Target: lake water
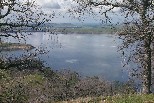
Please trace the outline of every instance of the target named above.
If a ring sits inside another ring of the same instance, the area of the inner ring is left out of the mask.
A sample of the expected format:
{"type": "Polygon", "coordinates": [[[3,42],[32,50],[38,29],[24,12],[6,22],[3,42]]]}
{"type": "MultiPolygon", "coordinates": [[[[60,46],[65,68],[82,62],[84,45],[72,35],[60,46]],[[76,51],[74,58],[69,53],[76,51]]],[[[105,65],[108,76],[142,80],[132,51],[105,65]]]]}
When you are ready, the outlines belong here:
{"type": "MultiPolygon", "coordinates": [[[[117,47],[119,44],[119,40],[115,36],[108,34],[101,34],[103,35],[97,34],[67,34],[61,34],[55,35],[47,33],[36,32],[29,36],[26,40],[26,43],[31,44],[37,48],[38,49],[45,49],[49,53],[38,56],[45,61],[45,65],[50,67],[55,70],[59,70],[68,69],[72,71],[75,71],[79,73],[84,76],[97,76],[102,77],[108,80],[117,80],[122,81],[127,80],[128,76],[125,69],[123,68],[121,63],[122,59],[120,57],[120,53],[117,52],[117,47]]],[[[13,51],[10,53],[9,51],[9,55],[14,54],[18,55],[24,53],[24,51],[13,51]]],[[[12,42],[18,42],[18,40],[11,38],[13,39],[8,38],[10,39],[5,39],[5,41],[12,42]]],[[[25,42],[24,40],[19,41],[21,42],[25,42]]],[[[30,51],[33,52],[34,50],[30,51]]]]}

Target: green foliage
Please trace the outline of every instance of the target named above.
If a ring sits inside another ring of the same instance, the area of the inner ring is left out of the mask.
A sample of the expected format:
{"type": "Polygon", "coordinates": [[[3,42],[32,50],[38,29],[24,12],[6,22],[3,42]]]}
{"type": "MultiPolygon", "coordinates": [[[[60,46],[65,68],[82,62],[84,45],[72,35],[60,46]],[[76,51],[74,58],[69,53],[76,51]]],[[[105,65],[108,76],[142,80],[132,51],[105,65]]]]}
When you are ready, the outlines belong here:
{"type": "Polygon", "coordinates": [[[154,96],[153,94],[149,95],[145,95],[133,94],[129,94],[125,95],[119,95],[111,96],[107,96],[93,97],[81,98],[74,100],[62,102],[57,102],[60,103],[154,103],[154,96]]]}
{"type": "Polygon", "coordinates": [[[7,79],[9,78],[9,75],[7,71],[5,70],[0,69],[0,80],[7,79]]]}
{"type": "Polygon", "coordinates": [[[132,94],[136,93],[136,91],[135,87],[136,89],[135,84],[134,82],[130,80],[131,81],[126,82],[122,82],[116,81],[112,82],[112,95],[121,94],[132,94]]]}
{"type": "Polygon", "coordinates": [[[150,94],[152,95],[139,95],[133,94],[135,95],[121,95],[117,96],[109,97],[106,99],[107,103],[154,103],[154,95],[150,94]]]}
{"type": "Polygon", "coordinates": [[[25,88],[19,85],[13,88],[8,88],[5,92],[4,90],[0,96],[0,102],[3,103],[24,103],[28,101],[28,98],[24,90],[25,88]]]}

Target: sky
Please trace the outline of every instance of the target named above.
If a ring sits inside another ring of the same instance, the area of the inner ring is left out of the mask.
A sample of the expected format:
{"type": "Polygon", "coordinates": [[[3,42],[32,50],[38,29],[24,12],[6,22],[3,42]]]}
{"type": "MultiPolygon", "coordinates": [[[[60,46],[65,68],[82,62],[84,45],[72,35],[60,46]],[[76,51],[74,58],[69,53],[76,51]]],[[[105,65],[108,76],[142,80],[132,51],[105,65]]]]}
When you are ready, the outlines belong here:
{"type": "MultiPolygon", "coordinates": [[[[52,22],[59,23],[99,23],[103,22],[100,20],[105,20],[104,17],[102,17],[99,13],[98,14],[99,10],[98,8],[94,8],[94,11],[96,15],[94,16],[90,15],[85,13],[86,14],[81,16],[82,18],[81,17],[79,21],[77,18],[73,18],[76,17],[80,16],[78,14],[74,15],[69,14],[71,13],[66,13],[69,11],[67,10],[71,8],[71,6],[75,6],[77,4],[71,0],[36,0],[38,5],[40,5],[45,12],[49,14],[52,14],[54,12],[56,15],[54,19],[52,19],[52,22]]],[[[116,22],[121,20],[123,18],[118,15],[116,15],[108,14],[113,18],[113,22],[116,22]]],[[[119,10],[119,8],[114,9],[115,12],[118,12],[119,10]]]]}

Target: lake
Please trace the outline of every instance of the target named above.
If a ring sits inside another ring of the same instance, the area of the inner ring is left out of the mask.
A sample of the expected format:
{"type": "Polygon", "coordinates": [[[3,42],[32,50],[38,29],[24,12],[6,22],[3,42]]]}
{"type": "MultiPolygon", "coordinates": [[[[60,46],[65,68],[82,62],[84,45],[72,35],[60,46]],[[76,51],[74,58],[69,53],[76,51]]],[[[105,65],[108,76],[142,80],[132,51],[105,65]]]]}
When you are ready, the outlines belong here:
{"type": "MultiPolygon", "coordinates": [[[[125,68],[123,68],[121,63],[122,59],[120,58],[121,54],[117,51],[117,47],[120,43],[119,39],[114,35],[106,34],[57,34],[59,35],[54,34],[38,32],[34,32],[36,33],[31,33],[34,35],[29,35],[26,39],[26,41],[22,40],[20,40],[21,43],[25,42],[32,45],[36,47],[36,49],[29,52],[34,52],[37,49],[41,50],[45,49],[48,53],[41,55],[38,56],[44,61],[45,61],[45,65],[50,67],[54,70],[58,70],[69,69],[69,70],[77,72],[83,76],[97,76],[113,81],[115,80],[124,81],[128,79],[128,73],[127,73],[125,68]]],[[[11,52],[5,52],[5,54],[12,55],[21,55],[27,52],[23,51],[13,51],[11,52]]],[[[7,38],[9,39],[5,39],[5,41],[10,42],[18,42],[18,40],[11,38],[7,38]]]]}

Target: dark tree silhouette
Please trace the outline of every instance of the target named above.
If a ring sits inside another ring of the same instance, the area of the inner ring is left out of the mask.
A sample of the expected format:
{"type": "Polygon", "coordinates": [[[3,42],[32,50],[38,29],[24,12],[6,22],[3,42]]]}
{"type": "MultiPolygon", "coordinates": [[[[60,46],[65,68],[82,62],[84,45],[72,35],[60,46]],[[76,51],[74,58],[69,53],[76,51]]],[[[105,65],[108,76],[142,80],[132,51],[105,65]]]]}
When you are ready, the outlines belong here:
{"type": "Polygon", "coordinates": [[[152,70],[154,67],[153,63],[154,61],[154,11],[154,1],[152,0],[72,0],[78,3],[78,5],[72,9],[68,10],[71,12],[77,13],[81,15],[84,14],[85,11],[89,13],[93,13],[93,8],[96,8],[100,10],[99,13],[105,17],[107,22],[111,22],[112,21],[110,15],[111,13],[117,15],[117,12],[114,12],[115,7],[116,8],[120,9],[118,13],[121,13],[125,18],[122,30],[118,33],[123,42],[119,47],[119,48],[122,52],[125,58],[127,56],[126,60],[126,63],[134,62],[138,64],[137,68],[132,68],[134,72],[135,71],[139,71],[142,78],[143,90],[142,88],[143,93],[147,94],[151,93],[152,79],[152,70]],[[129,52],[129,56],[127,52],[126,54],[126,50],[131,51],[129,52]]]}
{"type": "MultiPolygon", "coordinates": [[[[2,39],[4,38],[8,38],[12,37],[16,39],[23,39],[25,40],[29,33],[30,34],[32,33],[30,32],[28,33],[27,31],[29,31],[33,30],[38,29],[40,25],[45,24],[45,23],[50,21],[49,17],[51,16],[43,12],[42,9],[39,5],[38,6],[35,0],[0,0],[0,44],[2,44],[2,39]]],[[[10,61],[10,66],[16,66],[25,64],[26,63],[16,62],[13,60],[7,60],[7,62],[10,61]],[[12,62],[14,63],[11,63],[12,62]],[[11,65],[12,64],[14,65],[11,65]]],[[[5,62],[3,58],[4,57],[0,58],[0,69],[5,68],[4,66],[6,61],[5,62]]],[[[32,54],[26,58],[33,58],[34,54],[36,56],[37,53],[33,53],[33,56],[32,54]]],[[[19,57],[22,58],[18,61],[26,61],[26,59],[25,60],[21,60],[25,57],[19,57]]],[[[33,47],[32,45],[31,47],[33,47]]],[[[1,53],[1,49],[0,51],[1,53]]],[[[7,68],[9,68],[8,66],[7,68]]],[[[4,44],[5,46],[5,43],[4,44]]]]}
{"type": "MultiPolygon", "coordinates": [[[[19,36],[19,34],[18,34],[21,30],[34,29],[38,26],[42,24],[47,21],[48,21],[47,16],[36,3],[35,0],[0,0],[0,33],[1,31],[0,37],[13,37],[18,38],[19,36]],[[11,32],[16,32],[13,34],[9,32],[11,32]]],[[[20,34],[22,34],[21,32],[20,34]]]]}

